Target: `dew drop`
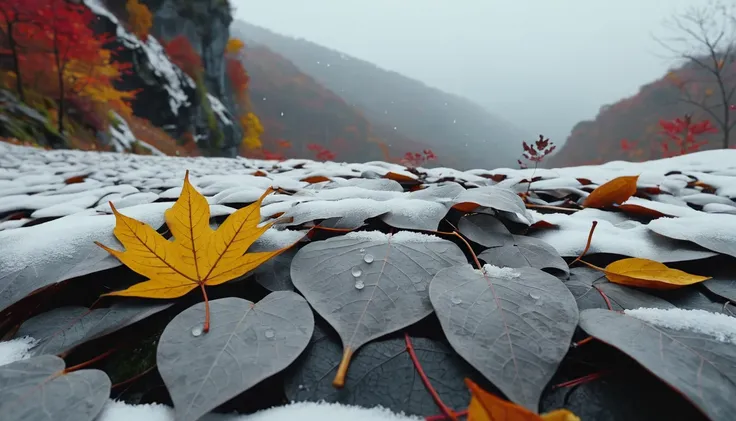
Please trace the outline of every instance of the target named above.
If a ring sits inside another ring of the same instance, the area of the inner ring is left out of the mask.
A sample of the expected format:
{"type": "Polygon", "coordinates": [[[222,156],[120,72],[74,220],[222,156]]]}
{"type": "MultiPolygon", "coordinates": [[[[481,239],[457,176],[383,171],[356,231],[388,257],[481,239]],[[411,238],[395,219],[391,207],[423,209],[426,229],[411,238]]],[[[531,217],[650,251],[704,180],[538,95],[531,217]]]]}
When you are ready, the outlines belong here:
{"type": "Polygon", "coordinates": [[[202,327],[195,327],[191,330],[191,334],[196,337],[199,337],[203,332],[203,331],[202,327]]]}
{"type": "Polygon", "coordinates": [[[370,264],[371,263],[374,261],[374,257],[370,254],[366,254],[364,257],[364,260],[365,262],[370,264]]]}
{"type": "Polygon", "coordinates": [[[356,289],[361,290],[365,287],[365,286],[364,282],[359,280],[360,281],[356,281],[355,286],[356,289]]]}
{"type": "Polygon", "coordinates": [[[353,267],[351,271],[352,275],[357,278],[357,277],[361,276],[362,272],[362,271],[359,267],[355,266],[357,267],[353,267]]]}
{"type": "Polygon", "coordinates": [[[299,383],[298,388],[299,390],[303,390],[304,389],[304,385],[300,384],[299,383]]]}
{"type": "Polygon", "coordinates": [[[538,295],[533,293],[529,293],[529,295],[532,299],[537,300],[539,300],[541,297],[538,295]]]}
{"type": "Polygon", "coordinates": [[[451,302],[455,305],[461,304],[463,300],[457,297],[452,297],[451,302]]]}
{"type": "Polygon", "coordinates": [[[269,329],[265,331],[265,337],[269,339],[271,339],[275,336],[275,332],[271,329],[269,329]]]}
{"type": "Polygon", "coordinates": [[[362,248],[358,251],[362,254],[364,254],[366,252],[365,248],[362,248]]]}

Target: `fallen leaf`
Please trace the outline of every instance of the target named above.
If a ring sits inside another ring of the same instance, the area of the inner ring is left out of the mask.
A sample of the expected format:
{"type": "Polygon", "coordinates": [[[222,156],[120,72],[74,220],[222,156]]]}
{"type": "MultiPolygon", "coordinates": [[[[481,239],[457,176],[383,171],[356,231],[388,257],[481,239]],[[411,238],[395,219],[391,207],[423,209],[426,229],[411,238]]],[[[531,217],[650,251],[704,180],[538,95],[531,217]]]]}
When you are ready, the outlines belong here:
{"type": "Polygon", "coordinates": [[[65,178],[64,183],[68,185],[71,184],[75,184],[84,182],[88,175],[78,175],[66,179],[65,178]]]}
{"type": "Polygon", "coordinates": [[[482,271],[465,263],[438,271],[430,284],[429,293],[431,301],[447,339],[456,352],[478,370],[512,401],[532,411],[537,411],[542,392],[568,351],[573,334],[577,326],[578,311],[575,299],[561,280],[547,273],[535,268],[502,269],[486,265],[482,271]]]}
{"type": "Polygon", "coordinates": [[[495,186],[485,186],[466,190],[455,198],[453,207],[463,212],[471,212],[479,207],[490,208],[499,211],[503,211],[519,215],[525,221],[527,226],[535,220],[528,211],[524,202],[514,191],[506,188],[495,186]]]}
{"type": "Polygon", "coordinates": [[[331,179],[324,176],[316,175],[318,176],[311,176],[301,179],[300,181],[309,183],[311,184],[325,182],[331,181],[331,179]]]}
{"type": "MultiPolygon", "coordinates": [[[[205,286],[218,285],[241,276],[289,247],[267,252],[246,253],[247,249],[269,228],[270,223],[259,227],[261,200],[273,190],[268,189],[258,201],[231,214],[215,231],[210,226],[210,213],[208,201],[190,185],[187,171],[181,195],[174,205],[165,212],[166,223],[174,237],[174,242],[168,241],[149,226],[121,214],[111,205],[116,221],[114,235],[127,250],[119,252],[100,243],[96,243],[131,269],[150,279],[123,290],[109,293],[104,296],[126,296],[167,299],[180,297],[200,286],[207,302],[205,286]]],[[[205,315],[204,332],[209,330],[209,318],[205,315]]]]}
{"type": "Polygon", "coordinates": [[[178,421],[195,421],[225,402],[288,367],[307,346],[312,335],[314,324],[314,316],[307,302],[297,293],[279,290],[270,294],[257,303],[234,297],[218,299],[210,302],[213,324],[209,334],[203,334],[200,321],[206,311],[204,303],[198,303],[179,314],[166,326],[159,340],[156,357],[158,369],[171,396],[178,421]]]}
{"type": "Polygon", "coordinates": [[[467,261],[465,255],[455,243],[433,236],[403,231],[393,235],[389,235],[376,231],[350,233],[322,241],[314,241],[300,249],[291,264],[291,276],[293,284],[304,296],[311,305],[339,334],[343,345],[342,361],[333,383],[337,387],[344,386],[346,374],[353,354],[366,343],[417,322],[432,313],[432,306],[429,300],[428,285],[433,276],[442,269],[467,261]]]}
{"type": "Polygon", "coordinates": [[[712,292],[732,302],[736,302],[736,274],[731,276],[723,275],[718,275],[704,282],[703,285],[712,292]]]}
{"type": "Polygon", "coordinates": [[[720,341],[714,337],[704,333],[687,330],[676,330],[648,323],[628,315],[606,310],[592,309],[582,311],[580,317],[580,327],[599,340],[612,346],[627,354],[660,379],[681,393],[712,420],[731,420],[736,412],[736,348],[733,343],[720,341]]]}
{"type": "Polygon", "coordinates": [[[651,260],[638,258],[626,258],[614,262],[608,265],[604,271],[608,279],[612,282],[624,285],[656,289],[673,289],[705,281],[711,278],[702,276],[690,274],[681,270],[669,268],[665,264],[651,260]]]}
{"type": "Polygon", "coordinates": [[[553,269],[562,273],[566,278],[569,273],[569,267],[565,261],[552,246],[541,240],[531,237],[512,235],[512,242],[499,247],[492,247],[479,254],[478,258],[489,264],[500,267],[509,267],[513,268],[532,267],[539,269],[553,269]]]}
{"type": "Polygon", "coordinates": [[[467,238],[476,243],[486,247],[499,247],[513,242],[513,236],[501,221],[497,218],[493,216],[485,214],[473,214],[462,217],[458,224],[458,231],[467,238]]]}
{"type": "Polygon", "coordinates": [[[601,208],[609,207],[615,204],[620,204],[624,202],[629,198],[636,193],[637,180],[639,176],[622,176],[609,181],[601,185],[591,192],[584,200],[582,205],[586,207],[601,208]]]}
{"type": "Polygon", "coordinates": [[[555,410],[545,414],[539,415],[511,402],[501,399],[494,395],[484,390],[470,379],[465,379],[465,383],[472,395],[470,403],[468,407],[468,421],[580,421],[580,418],[568,410],[563,409],[555,410]]]}
{"type": "MultiPolygon", "coordinates": [[[[289,370],[283,387],[288,401],[337,402],[370,408],[378,406],[390,409],[394,412],[425,416],[429,416],[442,412],[423,383],[411,359],[404,337],[373,341],[364,346],[355,354],[343,388],[337,389],[333,387],[332,382],[342,358],[342,347],[338,337],[325,329],[320,329],[318,324],[308,348],[289,370]]],[[[455,409],[466,407],[471,395],[463,385],[463,378],[470,377],[481,382],[482,376],[444,343],[426,338],[411,337],[411,341],[418,360],[427,377],[435,380],[432,385],[446,406],[455,409]]]]}
{"type": "Polygon", "coordinates": [[[3,421],[54,420],[92,421],[96,418],[108,400],[111,388],[110,378],[102,371],[93,368],[65,373],[65,363],[61,358],[51,355],[43,355],[0,366],[0,413],[3,421]]]}
{"type": "Polygon", "coordinates": [[[170,307],[171,303],[160,304],[120,302],[114,304],[108,308],[98,308],[90,311],[87,307],[75,306],[59,307],[33,317],[23,322],[14,337],[30,336],[38,341],[31,351],[31,355],[54,354],[62,354],[81,344],[106,335],[133,324],[170,307]]]}

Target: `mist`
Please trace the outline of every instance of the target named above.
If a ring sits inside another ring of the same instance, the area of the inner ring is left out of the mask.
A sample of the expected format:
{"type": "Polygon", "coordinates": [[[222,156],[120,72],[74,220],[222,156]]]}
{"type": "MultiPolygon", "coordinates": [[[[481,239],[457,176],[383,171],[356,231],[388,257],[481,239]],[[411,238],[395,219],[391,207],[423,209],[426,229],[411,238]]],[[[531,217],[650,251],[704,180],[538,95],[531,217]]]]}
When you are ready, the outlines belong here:
{"type": "Polygon", "coordinates": [[[533,133],[543,133],[562,145],[576,122],[594,118],[601,106],[635,94],[640,86],[662,76],[674,63],[672,55],[654,39],[667,36],[666,19],[693,6],[702,4],[704,0],[620,0],[615,2],[582,0],[525,0],[509,1],[487,0],[341,0],[270,0],[266,1],[232,0],[238,18],[289,36],[303,38],[403,74],[445,91],[461,95],[478,103],[497,116],[533,133]]]}

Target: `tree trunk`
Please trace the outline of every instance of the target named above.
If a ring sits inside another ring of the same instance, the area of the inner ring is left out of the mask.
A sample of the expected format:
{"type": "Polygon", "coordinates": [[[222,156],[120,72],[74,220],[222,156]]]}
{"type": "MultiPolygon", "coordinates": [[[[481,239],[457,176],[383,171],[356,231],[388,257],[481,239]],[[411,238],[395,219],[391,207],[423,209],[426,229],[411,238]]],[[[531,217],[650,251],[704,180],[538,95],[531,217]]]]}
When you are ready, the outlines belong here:
{"type": "Polygon", "coordinates": [[[54,38],[54,54],[57,71],[57,76],[59,91],[57,118],[57,129],[60,135],[64,135],[64,123],[65,101],[64,71],[60,58],[56,38],[54,38]]]}
{"type": "Polygon", "coordinates": [[[7,25],[7,35],[9,48],[11,52],[13,60],[13,69],[16,75],[16,88],[19,98],[21,102],[25,102],[25,93],[23,88],[22,79],[20,68],[20,64],[18,52],[18,46],[15,41],[13,33],[14,24],[9,22],[7,25]]]}

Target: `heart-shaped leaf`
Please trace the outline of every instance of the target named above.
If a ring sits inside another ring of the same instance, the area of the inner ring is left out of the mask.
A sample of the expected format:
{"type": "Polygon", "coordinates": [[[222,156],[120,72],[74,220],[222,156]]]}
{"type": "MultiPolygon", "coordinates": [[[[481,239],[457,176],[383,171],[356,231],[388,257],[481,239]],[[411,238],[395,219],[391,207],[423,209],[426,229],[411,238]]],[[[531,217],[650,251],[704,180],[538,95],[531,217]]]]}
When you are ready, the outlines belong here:
{"type": "Polygon", "coordinates": [[[333,384],[342,388],[351,356],[361,346],[372,340],[415,323],[430,314],[432,309],[427,290],[430,280],[440,270],[467,260],[462,251],[452,242],[432,236],[403,231],[393,235],[388,235],[375,231],[352,233],[308,244],[299,251],[292,262],[291,277],[296,288],[302,293],[312,306],[338,333],[343,344],[343,359],[333,384]]]}
{"type": "MultiPolygon", "coordinates": [[[[736,359],[736,346],[732,342],[720,340],[715,336],[699,331],[689,329],[677,330],[641,320],[635,317],[606,310],[592,309],[581,312],[580,325],[587,333],[627,354],[666,383],[680,392],[714,421],[730,421],[736,411],[736,359]]],[[[689,317],[686,310],[674,310],[683,312],[681,317],[689,317]]],[[[700,323],[709,323],[706,319],[700,323]]]]}
{"type": "Polygon", "coordinates": [[[309,343],[314,328],[314,317],[306,301],[295,292],[279,291],[270,294],[256,304],[243,299],[231,297],[210,301],[212,326],[209,332],[203,333],[201,323],[205,310],[205,303],[198,303],[176,316],[163,331],[158,345],[156,358],[159,371],[174,403],[177,421],[194,421],[223,403],[289,366],[299,355],[309,343]]]}
{"type": "Polygon", "coordinates": [[[172,303],[144,303],[123,302],[114,304],[110,307],[91,310],[87,308],[77,306],[59,307],[26,320],[16,332],[15,337],[29,336],[35,338],[38,342],[31,351],[32,355],[51,354],[61,354],[85,342],[108,334],[133,324],[170,307],[172,303]]]}
{"type": "Polygon", "coordinates": [[[472,214],[461,218],[458,224],[458,231],[472,241],[486,247],[499,247],[513,242],[513,238],[511,234],[499,219],[487,214],[472,214]]]}
{"type": "Polygon", "coordinates": [[[111,383],[107,375],[103,371],[92,369],[82,370],[64,373],[65,363],[61,358],[50,355],[44,355],[0,366],[0,417],[5,421],[91,421],[95,419],[109,398],[111,383]]]}
{"type": "Polygon", "coordinates": [[[456,351],[495,385],[512,401],[536,413],[541,394],[567,352],[578,321],[578,312],[575,299],[565,285],[556,277],[534,268],[502,269],[489,265],[478,271],[467,263],[439,271],[430,284],[430,298],[449,342],[456,351]]]}
{"type": "Polygon", "coordinates": [[[569,268],[567,264],[552,246],[541,240],[530,237],[516,235],[512,235],[512,242],[499,247],[493,247],[486,250],[481,253],[478,258],[489,264],[500,267],[509,267],[513,268],[530,267],[541,269],[553,269],[562,272],[565,276],[569,275],[569,268]]]}
{"type": "MultiPolygon", "coordinates": [[[[369,407],[381,406],[396,412],[429,416],[442,412],[424,385],[408,352],[406,340],[401,338],[374,341],[364,346],[354,355],[344,388],[336,389],[331,384],[342,358],[340,339],[316,329],[309,347],[289,371],[289,376],[285,382],[286,398],[291,401],[325,401],[369,407]]],[[[450,408],[458,409],[466,407],[471,395],[463,385],[464,377],[480,378],[479,374],[453,351],[442,343],[431,339],[410,337],[411,342],[419,362],[427,377],[433,380],[432,385],[444,403],[450,408]]]]}

